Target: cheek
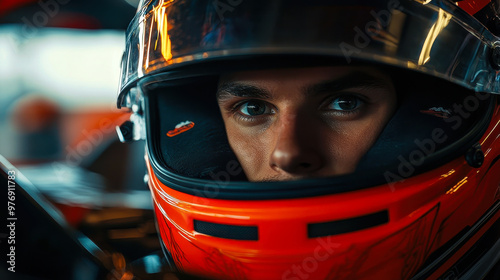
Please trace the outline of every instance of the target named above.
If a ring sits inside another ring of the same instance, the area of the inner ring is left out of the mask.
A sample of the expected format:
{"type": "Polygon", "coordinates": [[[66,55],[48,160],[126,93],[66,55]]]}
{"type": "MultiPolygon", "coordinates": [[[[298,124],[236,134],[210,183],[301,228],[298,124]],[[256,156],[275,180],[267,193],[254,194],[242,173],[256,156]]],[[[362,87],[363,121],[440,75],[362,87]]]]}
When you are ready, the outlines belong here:
{"type": "Polygon", "coordinates": [[[364,123],[351,123],[338,126],[335,131],[330,131],[324,139],[327,140],[322,145],[329,148],[324,151],[327,162],[325,167],[329,170],[334,170],[336,174],[345,174],[354,172],[360,160],[367,151],[370,148],[376,137],[374,130],[364,123]]]}
{"type": "Polygon", "coordinates": [[[269,146],[272,140],[265,137],[268,134],[257,135],[243,129],[243,130],[231,124],[227,123],[226,128],[229,143],[238,160],[242,166],[243,169],[250,179],[251,175],[260,173],[266,167],[268,155],[269,146]]]}

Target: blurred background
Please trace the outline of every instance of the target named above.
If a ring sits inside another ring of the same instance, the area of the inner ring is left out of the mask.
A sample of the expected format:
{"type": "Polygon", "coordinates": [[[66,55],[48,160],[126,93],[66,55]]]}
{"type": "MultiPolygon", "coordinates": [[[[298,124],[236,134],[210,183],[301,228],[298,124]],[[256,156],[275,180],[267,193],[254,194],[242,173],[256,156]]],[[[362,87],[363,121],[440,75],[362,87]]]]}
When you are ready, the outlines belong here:
{"type": "Polygon", "coordinates": [[[43,160],[60,157],[61,150],[46,143],[38,143],[46,146],[39,147],[23,145],[22,138],[28,134],[34,134],[42,129],[57,130],[51,126],[54,122],[59,122],[60,141],[63,146],[78,141],[77,127],[73,122],[67,126],[67,117],[80,113],[92,113],[91,111],[106,113],[119,113],[115,109],[120,61],[124,46],[126,29],[135,12],[134,4],[123,0],[90,1],[72,0],[1,0],[0,5],[0,105],[2,132],[0,153],[10,159],[18,161],[29,160],[43,160]]]}
{"type": "MultiPolygon", "coordinates": [[[[157,239],[149,191],[145,182],[144,143],[121,144],[116,135],[115,127],[129,118],[129,112],[116,109],[116,102],[120,62],[125,43],[125,31],[136,10],[139,0],[0,0],[0,155],[26,177],[43,199],[48,202],[44,207],[54,207],[69,228],[85,235],[124,269],[123,264],[146,258],[152,261],[151,255],[161,249],[157,239]]],[[[42,273],[44,263],[40,263],[40,276],[55,279],[49,270],[42,273]]],[[[36,238],[37,232],[33,229],[29,238],[36,238]]]]}

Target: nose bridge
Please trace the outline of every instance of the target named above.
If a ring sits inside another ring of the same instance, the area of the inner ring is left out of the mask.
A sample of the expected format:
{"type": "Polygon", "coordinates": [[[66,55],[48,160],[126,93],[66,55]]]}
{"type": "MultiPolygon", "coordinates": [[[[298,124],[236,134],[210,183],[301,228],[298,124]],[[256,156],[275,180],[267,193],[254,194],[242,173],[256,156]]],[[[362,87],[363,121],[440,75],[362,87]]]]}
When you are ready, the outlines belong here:
{"type": "Polygon", "coordinates": [[[305,117],[298,112],[293,112],[280,116],[279,125],[278,129],[277,146],[280,144],[285,145],[299,146],[301,147],[306,144],[304,140],[307,140],[308,136],[310,133],[309,128],[305,125],[306,123],[305,117]]]}
{"type": "Polygon", "coordinates": [[[313,122],[305,115],[298,112],[291,112],[286,114],[282,114],[279,119],[275,132],[277,136],[275,139],[275,145],[271,155],[271,165],[289,173],[297,173],[310,172],[319,168],[321,164],[321,156],[318,151],[318,147],[315,147],[314,140],[315,134],[314,132],[317,128],[313,122]]]}

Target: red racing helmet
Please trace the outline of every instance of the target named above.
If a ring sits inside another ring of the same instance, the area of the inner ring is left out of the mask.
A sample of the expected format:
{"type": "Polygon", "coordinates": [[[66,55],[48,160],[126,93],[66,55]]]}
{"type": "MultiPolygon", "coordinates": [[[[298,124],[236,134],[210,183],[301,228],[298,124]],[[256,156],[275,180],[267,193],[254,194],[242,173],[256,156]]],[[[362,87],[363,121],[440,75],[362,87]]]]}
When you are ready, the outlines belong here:
{"type": "Polygon", "coordinates": [[[146,160],[159,233],[166,257],[172,269],[190,275],[214,279],[452,279],[460,277],[481,277],[491,272],[500,257],[500,125],[500,114],[497,95],[500,91],[500,26],[498,22],[498,1],[463,1],[458,4],[445,0],[289,0],[285,1],[237,0],[150,0],[141,2],[127,32],[125,52],[123,58],[118,106],[133,110],[131,120],[117,129],[123,141],[146,139],[146,160]],[[353,173],[333,177],[274,182],[249,182],[230,146],[215,96],[219,75],[233,71],[327,65],[373,65],[391,74],[398,96],[397,110],[353,173]]]}

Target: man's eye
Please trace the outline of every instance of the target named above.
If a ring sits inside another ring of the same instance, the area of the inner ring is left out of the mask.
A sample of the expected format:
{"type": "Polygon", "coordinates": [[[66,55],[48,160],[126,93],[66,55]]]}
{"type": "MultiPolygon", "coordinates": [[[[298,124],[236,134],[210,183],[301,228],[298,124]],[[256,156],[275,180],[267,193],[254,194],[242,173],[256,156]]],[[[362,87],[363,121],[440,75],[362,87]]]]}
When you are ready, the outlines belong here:
{"type": "Polygon", "coordinates": [[[257,116],[265,114],[271,114],[272,112],[271,108],[266,104],[266,102],[254,100],[252,101],[248,101],[243,103],[239,105],[239,110],[243,115],[252,116],[257,116]]]}
{"type": "Polygon", "coordinates": [[[356,96],[352,95],[343,95],[345,96],[340,96],[336,98],[329,104],[328,109],[340,111],[353,111],[359,108],[363,103],[361,99],[356,96]]]}

